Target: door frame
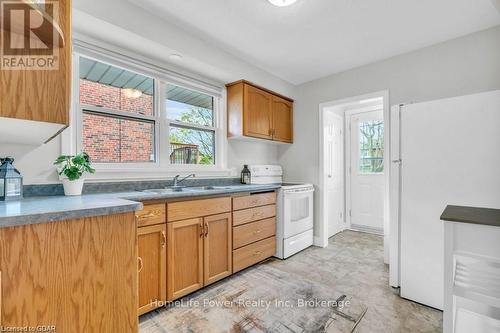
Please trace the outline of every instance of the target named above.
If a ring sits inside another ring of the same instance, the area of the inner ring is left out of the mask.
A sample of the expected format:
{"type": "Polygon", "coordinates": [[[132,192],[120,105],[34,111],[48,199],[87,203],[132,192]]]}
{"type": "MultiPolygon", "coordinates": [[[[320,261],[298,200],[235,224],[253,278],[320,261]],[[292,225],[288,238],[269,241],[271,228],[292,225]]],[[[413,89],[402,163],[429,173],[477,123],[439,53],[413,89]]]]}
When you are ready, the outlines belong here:
{"type": "MultiPolygon", "coordinates": [[[[351,147],[353,143],[351,141],[352,130],[351,125],[351,118],[353,115],[360,114],[367,112],[378,111],[383,111],[383,107],[377,106],[368,106],[346,111],[345,114],[345,127],[346,129],[345,142],[345,204],[346,212],[350,212],[346,216],[346,224],[348,229],[352,228],[351,224],[352,220],[351,212],[352,208],[351,196],[352,188],[351,184],[352,168],[352,164],[351,147]]],[[[384,179],[386,174],[390,171],[386,167],[386,151],[384,151],[384,179]]],[[[384,121],[384,150],[387,145],[385,140],[387,138],[385,134],[386,130],[385,125],[385,118],[384,121]]],[[[384,231],[385,229],[385,222],[384,224],[384,231]]],[[[384,205],[385,203],[385,197],[384,199],[384,205]]],[[[385,209],[384,212],[385,215],[385,209]]]]}
{"type": "MultiPolygon", "coordinates": [[[[384,174],[384,182],[385,186],[384,193],[384,262],[389,264],[390,254],[390,217],[389,210],[390,169],[390,158],[391,154],[390,139],[391,124],[390,123],[390,108],[389,89],[376,92],[370,93],[322,103],[319,104],[319,161],[318,189],[320,199],[319,202],[319,221],[317,234],[314,238],[314,245],[324,247],[328,246],[328,221],[326,221],[324,211],[326,207],[324,202],[325,198],[324,192],[326,188],[323,177],[324,170],[323,166],[324,162],[323,149],[323,138],[324,134],[323,127],[325,108],[338,107],[345,105],[353,104],[360,101],[383,97],[384,137],[385,146],[384,165],[384,169],[389,171],[384,174]]],[[[346,161],[346,147],[344,142],[344,165],[346,161]]],[[[344,182],[346,179],[347,168],[344,167],[344,182]]],[[[344,127],[344,141],[346,137],[344,127]]],[[[398,257],[399,253],[393,254],[398,257]]],[[[345,203],[346,195],[343,199],[345,203]]],[[[344,221],[346,215],[344,213],[344,221]]]]}

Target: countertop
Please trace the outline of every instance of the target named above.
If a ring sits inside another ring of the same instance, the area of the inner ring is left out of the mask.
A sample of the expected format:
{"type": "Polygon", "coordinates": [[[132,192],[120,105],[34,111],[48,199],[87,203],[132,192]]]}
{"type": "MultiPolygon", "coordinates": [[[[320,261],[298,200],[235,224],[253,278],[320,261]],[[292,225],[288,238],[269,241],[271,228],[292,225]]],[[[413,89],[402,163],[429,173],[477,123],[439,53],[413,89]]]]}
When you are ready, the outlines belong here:
{"type": "Polygon", "coordinates": [[[74,197],[66,196],[34,197],[24,199],[19,201],[5,202],[0,202],[0,228],[50,222],[87,217],[107,215],[127,212],[139,210],[143,208],[143,201],[179,198],[201,197],[206,196],[230,194],[242,192],[258,192],[278,189],[281,185],[232,185],[219,189],[160,193],[139,191],[108,193],[88,194],[74,197]]]}
{"type": "Polygon", "coordinates": [[[474,207],[458,206],[448,205],[443,212],[441,216],[441,220],[447,221],[469,223],[474,224],[494,226],[500,227],[500,209],[484,208],[474,207]]]}

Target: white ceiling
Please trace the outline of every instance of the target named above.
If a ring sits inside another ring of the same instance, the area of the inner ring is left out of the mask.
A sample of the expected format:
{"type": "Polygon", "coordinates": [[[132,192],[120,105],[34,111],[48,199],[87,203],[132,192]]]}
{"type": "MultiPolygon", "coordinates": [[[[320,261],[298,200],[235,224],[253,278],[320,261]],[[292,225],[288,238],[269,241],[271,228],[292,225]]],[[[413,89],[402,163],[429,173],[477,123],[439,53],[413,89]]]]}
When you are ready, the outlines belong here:
{"type": "Polygon", "coordinates": [[[492,3],[497,0],[299,0],[290,7],[274,7],[265,0],[133,0],[136,4],[231,53],[293,84],[298,84],[438,43],[500,24],[500,14],[492,3]]]}

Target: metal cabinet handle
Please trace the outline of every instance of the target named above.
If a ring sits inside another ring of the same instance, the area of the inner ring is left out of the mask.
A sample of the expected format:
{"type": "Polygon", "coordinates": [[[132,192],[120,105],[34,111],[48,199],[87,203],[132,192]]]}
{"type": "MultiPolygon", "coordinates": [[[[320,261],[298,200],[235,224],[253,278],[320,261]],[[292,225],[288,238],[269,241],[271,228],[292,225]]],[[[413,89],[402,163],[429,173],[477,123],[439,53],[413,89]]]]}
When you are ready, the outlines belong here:
{"type": "Polygon", "coordinates": [[[258,234],[262,231],[259,229],[257,231],[256,229],[253,233],[254,235],[257,234],[258,234]]]}
{"type": "Polygon", "coordinates": [[[203,223],[200,223],[199,226],[201,231],[200,236],[200,237],[204,237],[205,233],[203,223]]]}
{"type": "Polygon", "coordinates": [[[141,257],[138,257],[138,263],[139,267],[138,269],[138,273],[142,271],[143,267],[143,261],[141,257]]]}
{"type": "Polygon", "coordinates": [[[262,251],[256,251],[255,250],[254,255],[258,255],[262,254],[262,251]]]}
{"type": "Polygon", "coordinates": [[[162,231],[162,241],[161,245],[163,249],[165,247],[167,242],[166,235],[165,231],[162,231]]]}
{"type": "Polygon", "coordinates": [[[205,237],[208,237],[209,231],[209,225],[207,221],[205,224],[205,237]]]}

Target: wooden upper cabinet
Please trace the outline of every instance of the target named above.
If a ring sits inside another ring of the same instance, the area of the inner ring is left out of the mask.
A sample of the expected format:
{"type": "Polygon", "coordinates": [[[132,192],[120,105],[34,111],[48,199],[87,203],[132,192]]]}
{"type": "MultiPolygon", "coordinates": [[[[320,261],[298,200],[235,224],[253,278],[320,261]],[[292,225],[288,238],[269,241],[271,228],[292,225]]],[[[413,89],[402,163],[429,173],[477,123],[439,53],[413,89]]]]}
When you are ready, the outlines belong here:
{"type": "Polygon", "coordinates": [[[242,138],[246,137],[264,139],[289,143],[293,143],[293,100],[243,80],[241,80],[227,85],[228,132],[228,137],[238,138],[242,138]]]}
{"type": "Polygon", "coordinates": [[[293,143],[293,105],[291,101],[273,95],[272,102],[273,128],[273,139],[277,141],[293,143]]]}
{"type": "MultiPolygon", "coordinates": [[[[0,68],[0,117],[6,128],[0,126],[0,130],[6,137],[10,127],[15,127],[16,130],[33,131],[33,126],[25,125],[13,121],[26,120],[44,123],[46,127],[38,125],[37,129],[41,137],[37,140],[38,133],[33,133],[33,138],[17,137],[15,132],[8,134],[21,143],[35,143],[39,140],[43,142],[59,132],[69,124],[69,111],[70,107],[72,54],[71,17],[71,0],[57,0],[46,5],[46,11],[39,10],[28,2],[19,1],[19,7],[28,10],[33,17],[35,12],[40,17],[45,18],[44,25],[45,29],[40,37],[44,45],[48,45],[48,49],[43,51],[26,49],[15,51],[17,56],[27,57],[36,63],[37,59],[46,59],[44,63],[51,63],[55,66],[45,66],[41,68],[17,68],[12,69],[0,68]],[[52,29],[46,27],[52,27],[54,34],[51,36],[52,29]],[[47,36],[54,37],[48,41],[47,36]],[[52,40],[54,44],[50,45],[52,40]]],[[[33,40],[18,34],[18,30],[4,31],[0,28],[0,33],[15,36],[24,41],[24,45],[32,45],[33,40]]],[[[11,20],[8,11],[4,11],[0,21],[11,20]]],[[[13,20],[15,26],[22,25],[22,21],[18,24],[13,20]]],[[[4,141],[4,136],[0,135],[0,141],[4,141]]]]}
{"type": "Polygon", "coordinates": [[[204,219],[204,285],[208,285],[232,274],[232,232],[231,213],[222,214],[206,217],[204,219]]]}
{"type": "Polygon", "coordinates": [[[167,259],[168,263],[167,268],[167,300],[173,300],[188,294],[203,287],[203,241],[204,235],[203,218],[195,218],[186,220],[178,221],[167,224],[167,259]]]}
{"type": "Polygon", "coordinates": [[[138,228],[138,257],[139,301],[138,315],[141,315],[154,309],[162,305],[161,303],[167,300],[166,289],[167,278],[166,271],[167,260],[166,255],[167,251],[166,246],[166,223],[162,224],[138,228]],[[157,301],[155,304],[153,301],[157,301]]]}
{"type": "Polygon", "coordinates": [[[243,134],[246,136],[268,139],[272,139],[272,102],[273,96],[267,92],[246,84],[244,86],[244,110],[243,115],[244,119],[243,124],[243,134]]]}

